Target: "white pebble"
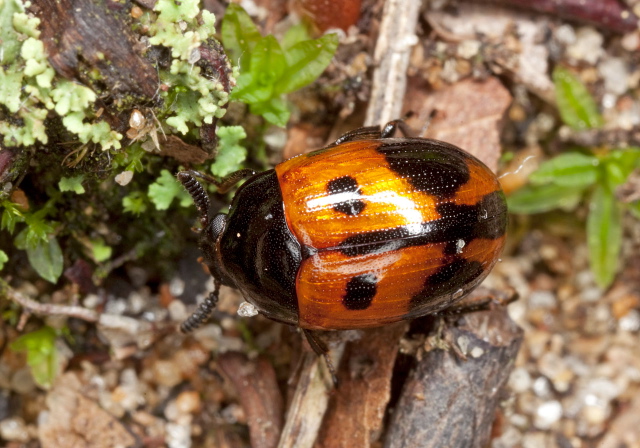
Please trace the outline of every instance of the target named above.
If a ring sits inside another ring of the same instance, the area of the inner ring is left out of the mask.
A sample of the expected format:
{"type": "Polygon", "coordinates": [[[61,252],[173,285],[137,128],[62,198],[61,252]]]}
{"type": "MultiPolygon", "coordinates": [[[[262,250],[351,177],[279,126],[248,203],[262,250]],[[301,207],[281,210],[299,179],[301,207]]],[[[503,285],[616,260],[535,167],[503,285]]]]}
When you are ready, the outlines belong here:
{"type": "Polygon", "coordinates": [[[535,426],[541,429],[548,429],[561,418],[563,410],[560,402],[553,400],[541,404],[538,408],[536,412],[535,422],[535,426]]]}

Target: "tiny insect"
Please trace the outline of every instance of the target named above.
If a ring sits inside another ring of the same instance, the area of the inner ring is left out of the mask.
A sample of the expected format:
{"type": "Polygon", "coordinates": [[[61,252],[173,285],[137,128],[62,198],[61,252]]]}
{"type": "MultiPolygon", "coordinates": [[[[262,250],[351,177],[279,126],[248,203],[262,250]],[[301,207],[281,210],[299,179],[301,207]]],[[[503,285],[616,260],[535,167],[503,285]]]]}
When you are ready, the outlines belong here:
{"type": "Polygon", "coordinates": [[[506,200],[496,176],[478,159],[452,144],[423,138],[392,138],[397,127],[407,135],[405,123],[396,119],[383,127],[365,127],[348,132],[326,147],[288,160],[265,172],[239,171],[216,183],[223,192],[240,180],[249,177],[236,193],[227,214],[209,215],[209,197],[192,171],[179,172],[178,178],[193,198],[199,211],[201,224],[200,247],[214,281],[215,289],[190,318],[181,325],[182,332],[190,332],[209,318],[215,308],[221,284],[237,288],[248,302],[267,318],[301,328],[317,354],[326,354],[326,348],[314,335],[313,330],[340,330],[373,327],[439,312],[460,301],[482,282],[497,261],[504,244],[507,221],[506,200]]]}

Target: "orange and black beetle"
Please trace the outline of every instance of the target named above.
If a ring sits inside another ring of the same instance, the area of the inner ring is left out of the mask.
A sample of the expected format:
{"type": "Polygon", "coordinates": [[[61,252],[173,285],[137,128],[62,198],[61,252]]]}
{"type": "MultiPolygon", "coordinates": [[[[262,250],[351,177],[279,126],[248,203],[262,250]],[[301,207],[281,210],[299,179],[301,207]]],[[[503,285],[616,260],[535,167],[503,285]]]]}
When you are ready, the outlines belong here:
{"type": "Polygon", "coordinates": [[[177,176],[192,196],[201,214],[202,227],[200,245],[216,286],[215,290],[195,314],[182,325],[183,331],[190,331],[209,317],[215,305],[220,284],[236,287],[265,317],[308,330],[335,330],[371,327],[430,314],[445,309],[465,296],[484,279],[496,262],[504,244],[507,214],[505,197],[495,176],[481,161],[455,146],[441,141],[417,138],[390,138],[401,121],[393,121],[383,128],[369,127],[349,132],[327,147],[290,159],[263,173],[243,171],[223,183],[227,185],[251,174],[235,195],[228,214],[208,215],[209,202],[207,194],[191,172],[181,172],[177,176]]]}

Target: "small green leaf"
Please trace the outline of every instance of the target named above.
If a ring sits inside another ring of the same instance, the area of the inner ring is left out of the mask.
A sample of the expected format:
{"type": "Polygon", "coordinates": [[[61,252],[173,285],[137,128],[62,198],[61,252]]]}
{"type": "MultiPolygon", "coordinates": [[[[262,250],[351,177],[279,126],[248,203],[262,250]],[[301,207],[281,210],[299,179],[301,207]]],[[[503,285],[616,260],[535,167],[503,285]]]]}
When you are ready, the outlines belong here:
{"type": "Polygon", "coordinates": [[[53,225],[49,222],[45,221],[42,216],[42,210],[32,214],[25,215],[25,221],[27,225],[15,238],[14,243],[17,248],[22,250],[35,249],[38,245],[48,243],[50,233],[51,235],[54,231],[53,225]]]}
{"type": "Polygon", "coordinates": [[[607,181],[612,189],[626,182],[629,176],[636,168],[640,167],[640,149],[633,147],[610,151],[603,160],[607,181]]]}
{"type": "Polygon", "coordinates": [[[3,269],[5,264],[9,259],[6,253],[2,250],[0,250],[0,270],[2,270],[3,269]]]}
{"type": "Polygon", "coordinates": [[[104,243],[105,242],[101,239],[90,240],[92,251],[93,258],[97,263],[103,262],[111,258],[112,252],[112,248],[104,243]]]}
{"type": "Polygon", "coordinates": [[[55,237],[51,237],[47,242],[39,241],[37,245],[33,248],[27,247],[27,253],[29,261],[32,266],[41,277],[50,282],[55,284],[62,273],[64,261],[61,249],[55,237]]]}
{"type": "Polygon", "coordinates": [[[507,199],[508,203],[509,211],[513,213],[527,214],[540,213],[556,209],[571,210],[577,206],[582,196],[582,189],[578,189],[574,187],[564,187],[550,184],[539,186],[527,186],[517,191],[507,199]]]}
{"type": "Polygon", "coordinates": [[[147,210],[147,205],[146,198],[144,193],[140,191],[135,191],[124,197],[122,201],[123,207],[126,212],[132,213],[136,215],[139,215],[147,210]]]}
{"type": "Polygon", "coordinates": [[[290,117],[290,113],[285,102],[279,98],[273,98],[270,100],[265,102],[253,104],[250,105],[250,110],[252,114],[261,115],[269,122],[278,126],[285,127],[290,117]]]}
{"type": "Polygon", "coordinates": [[[226,10],[221,29],[222,42],[224,47],[228,52],[231,60],[233,64],[239,64],[241,71],[248,71],[250,67],[249,61],[253,49],[256,44],[262,37],[258,29],[244,9],[235,3],[231,3],[226,10]]]}
{"type": "Polygon", "coordinates": [[[58,355],[55,343],[57,335],[53,328],[47,326],[38,330],[21,336],[10,344],[11,351],[19,352],[23,351],[27,353],[27,363],[31,369],[32,376],[37,384],[44,388],[49,388],[59,373],[61,367],[58,362],[58,355]]]}
{"type": "Polygon", "coordinates": [[[537,171],[530,176],[531,183],[538,185],[552,183],[559,186],[580,188],[588,186],[592,184],[597,180],[599,160],[596,157],[576,152],[572,152],[559,155],[541,164],[537,171]]]}
{"type": "Polygon", "coordinates": [[[616,201],[612,191],[605,185],[598,185],[594,192],[590,202],[589,213],[587,220],[587,242],[589,250],[589,257],[591,268],[594,273],[597,283],[602,287],[610,286],[617,272],[622,240],[622,209],[616,201]]]}
{"type": "Polygon", "coordinates": [[[171,0],[160,0],[154,5],[154,10],[159,12],[162,20],[169,22],[178,22],[183,21],[187,22],[195,18],[199,12],[199,0],[183,0],[179,1],[171,0]]]}
{"type": "Polygon", "coordinates": [[[636,201],[629,204],[629,208],[632,214],[635,218],[640,220],[640,201],[636,201]]]}
{"type": "Polygon", "coordinates": [[[0,224],[0,229],[5,229],[9,231],[9,233],[13,233],[15,229],[15,225],[20,222],[24,222],[24,216],[19,210],[17,205],[9,201],[3,201],[2,205],[4,208],[1,219],[0,224]]]}
{"type": "Polygon", "coordinates": [[[72,191],[77,194],[81,194],[85,193],[85,190],[81,183],[84,181],[84,175],[80,175],[69,178],[63,176],[58,184],[61,192],[72,191]]]}
{"type": "Polygon", "coordinates": [[[217,134],[219,138],[219,144],[218,155],[215,161],[211,166],[211,170],[212,174],[222,177],[227,175],[239,169],[242,162],[246,159],[247,149],[237,143],[246,137],[246,133],[241,126],[227,126],[217,128],[217,134]]]}
{"type": "Polygon", "coordinates": [[[330,63],[336,51],[339,41],[337,34],[328,34],[318,39],[301,42],[296,44],[285,52],[285,56],[287,61],[288,67],[284,75],[278,82],[275,87],[276,93],[288,93],[301,88],[318,78],[330,63]]]}
{"type": "Polygon", "coordinates": [[[232,98],[251,104],[267,101],[273,96],[275,83],[280,79],[287,69],[286,61],[282,50],[278,42],[273,36],[269,35],[261,39],[254,47],[250,62],[250,75],[241,75],[238,80],[238,84],[232,92],[232,98]]]}
{"type": "Polygon", "coordinates": [[[162,170],[159,178],[149,186],[148,195],[151,201],[155,206],[157,210],[167,210],[175,198],[179,198],[181,206],[185,206],[191,204],[191,198],[174,176],[167,170],[162,170]]]}
{"type": "Polygon", "coordinates": [[[10,65],[19,54],[21,43],[20,37],[14,29],[13,21],[16,14],[24,13],[24,6],[22,2],[18,0],[6,0],[0,2],[0,42],[2,42],[2,47],[3,57],[0,63],[10,65]]]}
{"type": "Polygon", "coordinates": [[[310,40],[310,36],[308,31],[306,27],[302,23],[298,23],[298,24],[291,26],[286,32],[282,39],[281,44],[282,47],[285,52],[293,46],[301,42],[305,41],[310,40]]]}
{"type": "Polygon", "coordinates": [[[7,72],[0,66],[0,104],[4,104],[11,113],[17,113],[21,106],[21,93],[23,78],[23,73],[19,72],[15,73],[7,72]]]}
{"type": "Polygon", "coordinates": [[[604,123],[603,117],[599,114],[597,106],[594,100],[584,84],[571,72],[559,66],[553,71],[553,79],[556,89],[556,98],[559,111],[563,122],[574,129],[579,130],[601,127],[604,123]]]}

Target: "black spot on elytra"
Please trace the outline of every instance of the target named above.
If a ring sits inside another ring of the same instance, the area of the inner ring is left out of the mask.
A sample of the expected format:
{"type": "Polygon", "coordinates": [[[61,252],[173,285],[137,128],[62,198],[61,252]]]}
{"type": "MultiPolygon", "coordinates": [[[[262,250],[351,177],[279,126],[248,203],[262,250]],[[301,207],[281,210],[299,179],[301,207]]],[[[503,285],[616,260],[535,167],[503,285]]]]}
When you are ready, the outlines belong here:
{"type": "Polygon", "coordinates": [[[422,290],[412,297],[411,302],[411,306],[416,306],[424,303],[434,298],[462,291],[458,298],[463,297],[470,289],[471,283],[485,272],[482,263],[475,261],[469,261],[460,257],[453,257],[450,262],[444,265],[436,272],[427,278],[425,282],[422,290]]]}
{"type": "Polygon", "coordinates": [[[349,310],[364,310],[369,307],[377,291],[377,277],[372,273],[355,276],[348,281],[345,294],[343,297],[342,302],[345,308],[349,310]]]}
{"type": "Polygon", "coordinates": [[[337,202],[332,207],[335,211],[352,216],[360,214],[366,206],[365,202],[357,198],[361,193],[357,182],[352,176],[345,176],[331,180],[327,184],[327,190],[330,195],[347,194],[352,197],[348,199],[337,202]]]}
{"type": "Polygon", "coordinates": [[[506,202],[502,191],[496,191],[486,195],[475,205],[459,205],[452,202],[444,202],[437,205],[437,210],[441,217],[436,220],[422,223],[419,228],[405,226],[377,231],[361,233],[347,238],[339,245],[339,250],[345,255],[353,257],[361,255],[387,252],[403,248],[428,244],[445,243],[444,255],[457,255],[462,241],[466,247],[474,238],[493,239],[503,236],[506,230],[507,218],[506,202]]]}
{"type": "Polygon", "coordinates": [[[409,181],[415,189],[432,195],[441,200],[453,197],[462,185],[470,180],[470,174],[466,159],[469,157],[457,147],[440,142],[435,142],[427,140],[413,140],[406,139],[404,144],[382,145],[378,149],[385,157],[391,169],[403,178],[409,181]]]}

